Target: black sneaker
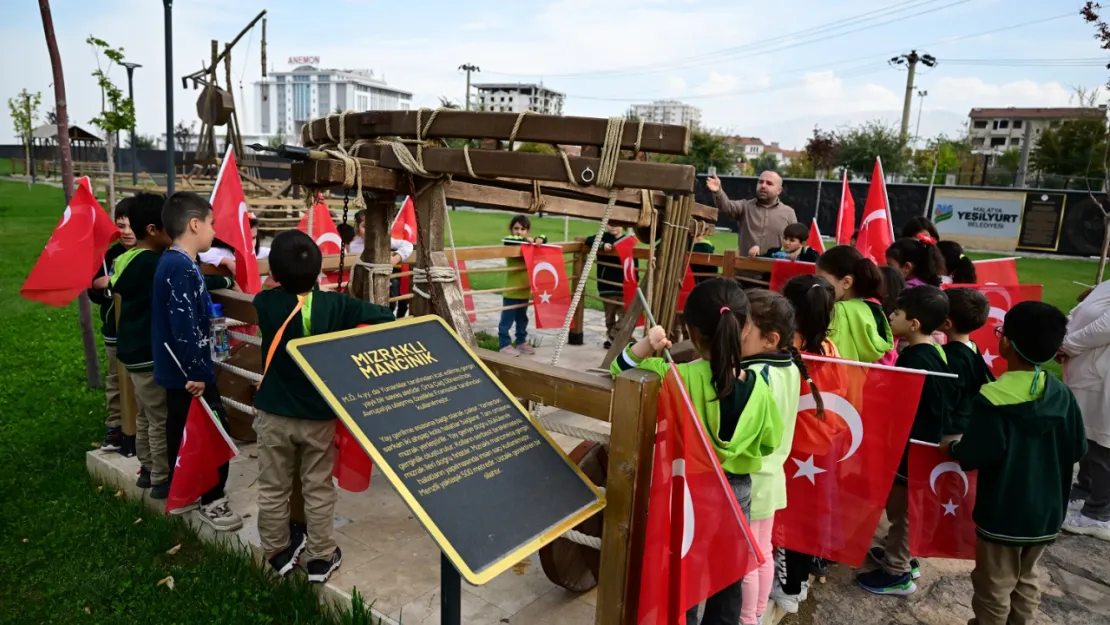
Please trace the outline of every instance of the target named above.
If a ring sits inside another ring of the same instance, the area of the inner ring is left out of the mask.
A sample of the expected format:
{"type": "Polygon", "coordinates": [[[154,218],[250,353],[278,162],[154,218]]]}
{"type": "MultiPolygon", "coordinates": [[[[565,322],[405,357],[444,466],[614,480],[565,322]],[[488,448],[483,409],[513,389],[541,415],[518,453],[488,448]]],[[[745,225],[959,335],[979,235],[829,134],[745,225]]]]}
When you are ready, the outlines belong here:
{"type": "Polygon", "coordinates": [[[300,556],[307,544],[307,540],[304,534],[295,534],[291,534],[290,543],[284,550],[271,557],[268,561],[271,566],[281,577],[285,577],[297,565],[300,556]]]}
{"type": "Polygon", "coordinates": [[[333,572],[341,566],[342,558],[341,550],[338,546],[330,559],[322,560],[315,560],[308,562],[306,568],[309,583],[325,583],[333,572]]]}
{"type": "Polygon", "coordinates": [[[124,434],[120,449],[116,452],[123,457],[134,457],[136,454],[136,444],[134,435],[128,435],[124,434]]]}
{"type": "Polygon", "coordinates": [[[606,349],[610,349],[613,343],[609,340],[607,340],[603,343],[603,347],[606,349]]]}
{"type": "Polygon", "coordinates": [[[812,561],[810,574],[815,578],[818,583],[826,583],[828,575],[828,561],[822,558],[815,558],[812,561]]]}
{"type": "Polygon", "coordinates": [[[152,485],[149,491],[149,495],[152,499],[159,500],[163,500],[167,499],[170,491],[170,482],[168,481],[161,484],[152,485]]]}
{"type": "MultiPolygon", "coordinates": [[[[869,557],[877,564],[883,565],[885,561],[885,551],[883,547],[872,547],[868,552],[869,557]]],[[[910,563],[911,568],[910,575],[913,580],[917,580],[921,577],[919,560],[916,558],[911,558],[910,563]]]]}
{"type": "Polygon", "coordinates": [[[100,447],[100,451],[119,451],[122,447],[124,440],[124,436],[120,427],[114,427],[108,429],[104,439],[100,447]]]}
{"type": "Polygon", "coordinates": [[[136,482],[136,486],[141,489],[147,489],[151,487],[151,473],[149,469],[144,466],[140,468],[139,476],[136,482]]]}

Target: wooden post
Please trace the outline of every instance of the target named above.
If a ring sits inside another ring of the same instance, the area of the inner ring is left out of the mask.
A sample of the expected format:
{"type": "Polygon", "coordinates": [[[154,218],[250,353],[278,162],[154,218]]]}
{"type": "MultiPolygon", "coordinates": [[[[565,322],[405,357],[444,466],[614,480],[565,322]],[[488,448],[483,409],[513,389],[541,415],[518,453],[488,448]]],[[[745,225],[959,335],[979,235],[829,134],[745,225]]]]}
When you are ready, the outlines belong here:
{"type": "Polygon", "coordinates": [[[736,249],[727,249],[723,255],[724,257],[722,265],[722,277],[732,279],[736,279],[736,260],[738,253],[736,249]]]}
{"type": "MultiPolygon", "coordinates": [[[[364,262],[379,264],[389,264],[391,252],[390,247],[390,218],[395,205],[396,194],[388,191],[374,191],[368,193],[370,200],[366,207],[366,218],[365,229],[366,235],[365,246],[360,258],[364,262]]],[[[369,269],[355,265],[351,270],[348,290],[353,297],[386,306],[389,295],[390,275],[372,275],[372,284],[368,284],[367,277],[369,269]]]]}
{"type": "MultiPolygon", "coordinates": [[[[435,181],[414,199],[419,230],[417,246],[426,245],[426,250],[417,250],[415,268],[428,270],[432,267],[449,267],[448,258],[444,251],[444,214],[446,210],[445,182],[435,181]]],[[[414,293],[417,288],[431,295],[431,299],[426,299],[417,294],[413,301],[412,315],[438,314],[453,328],[463,341],[473,348],[478,346],[466,311],[462,292],[457,280],[450,282],[429,282],[425,284],[414,284],[414,293]]]]}
{"type": "MultiPolygon", "coordinates": [[[[568,337],[568,343],[571,345],[584,345],[584,309],[585,295],[579,301],[573,317],[570,331],[568,337]]],[[[573,275],[578,276],[574,289],[578,288],[579,283],[588,282],[588,276],[583,274],[586,250],[584,244],[574,252],[573,267],[573,275]]]]}
{"type": "Polygon", "coordinates": [[[655,374],[641,370],[630,370],[618,377],[614,383],[608,478],[606,485],[606,506],[602,539],[600,573],[595,622],[599,625],[634,625],[636,621],[648,503],[652,473],[653,447],[655,438],[657,399],[660,387],[659,379],[655,374]]]}
{"type": "MultiPolygon", "coordinates": [[[[121,407],[121,426],[123,434],[133,440],[136,434],[136,420],[138,409],[133,386],[124,364],[117,359],[116,363],[121,407]]],[[[121,296],[116,293],[113,297],[114,303],[113,308],[116,319],[117,328],[121,312],[121,296]]]]}
{"type": "Polygon", "coordinates": [[[608,369],[611,364],[621,353],[631,340],[637,324],[643,310],[639,297],[636,297],[627,308],[618,328],[618,332],[605,356],[600,368],[608,369]]]}

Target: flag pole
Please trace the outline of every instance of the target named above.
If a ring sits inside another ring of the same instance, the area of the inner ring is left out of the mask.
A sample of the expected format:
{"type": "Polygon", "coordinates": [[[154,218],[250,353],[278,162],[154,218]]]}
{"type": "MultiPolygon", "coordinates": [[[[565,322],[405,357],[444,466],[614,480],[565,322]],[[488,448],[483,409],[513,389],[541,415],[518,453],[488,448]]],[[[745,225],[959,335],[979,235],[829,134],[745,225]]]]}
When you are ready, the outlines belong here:
{"type": "MultiPolygon", "coordinates": [[[[206,412],[216,427],[231,449],[234,456],[239,456],[239,450],[230,437],[214,412],[203,396],[197,398],[205,409],[206,412]]],[[[167,342],[163,344],[183,375],[186,375],[182,365],[167,342]]]]}
{"type": "Polygon", "coordinates": [[[881,157],[877,156],[876,161],[879,166],[881,187],[884,198],[883,197],[886,213],[887,211],[887,220],[890,231],[891,241],[895,241],[893,226],[892,214],[885,179],[885,173],[882,167],[881,157]]]}
{"type": "MultiPolygon", "coordinates": [[[[637,296],[643,309],[643,313],[648,324],[649,328],[656,325],[656,321],[651,312],[645,296],[639,285],[636,289],[637,296]]],[[[670,364],[674,363],[668,348],[662,350],[665,361],[670,364]]]]}
{"type": "Polygon", "coordinates": [[[845,195],[847,191],[847,168],[845,168],[842,173],[842,192],[840,198],[840,203],[838,209],[836,233],[835,231],[836,243],[839,245],[843,239],[842,238],[843,219],[844,219],[843,211],[845,195]]]}

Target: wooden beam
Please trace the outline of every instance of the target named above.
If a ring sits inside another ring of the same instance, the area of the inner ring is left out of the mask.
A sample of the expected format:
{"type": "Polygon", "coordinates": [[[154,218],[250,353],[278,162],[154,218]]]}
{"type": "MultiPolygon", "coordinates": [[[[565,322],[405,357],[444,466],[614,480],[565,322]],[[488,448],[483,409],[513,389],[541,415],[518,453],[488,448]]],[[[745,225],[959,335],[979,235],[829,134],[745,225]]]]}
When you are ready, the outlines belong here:
{"type": "MultiPolygon", "coordinates": [[[[482,184],[474,184],[466,182],[453,181],[445,190],[448,200],[484,207],[503,208],[526,212],[530,209],[532,201],[532,191],[517,190],[482,184]]],[[[543,213],[590,219],[600,221],[607,205],[598,202],[577,200],[564,197],[544,195],[543,213]]],[[[638,221],[641,209],[624,206],[615,206],[611,216],[611,221],[623,225],[635,225],[638,221]]]]}
{"type": "MultiPolygon", "coordinates": [[[[295,184],[319,188],[343,188],[345,180],[345,167],[343,162],[336,159],[324,159],[293,163],[291,169],[291,181],[295,184]]],[[[363,188],[373,190],[386,190],[390,191],[400,189],[404,177],[403,173],[363,163],[361,172],[363,188]]]]}
{"type": "MultiPolygon", "coordinates": [[[[390,240],[390,219],[396,200],[396,194],[388,191],[372,192],[371,202],[366,206],[365,245],[361,255],[357,260],[377,264],[389,264],[391,255],[390,240]]],[[[362,266],[352,266],[357,257],[348,254],[344,259],[350,271],[350,279],[347,292],[358,299],[388,306],[390,276],[377,274],[368,279],[369,270],[362,266]]]]}
{"type": "Polygon", "coordinates": [[[226,318],[234,319],[252,325],[258,324],[257,312],[253,304],[253,296],[240,292],[220,289],[210,293],[213,302],[221,305],[226,318]]]}
{"type": "Polygon", "coordinates": [[[613,401],[614,380],[608,375],[602,376],[548,365],[527,359],[505,355],[491,350],[478,349],[477,352],[485,364],[512,393],[522,400],[537,402],[548,406],[608,422],[613,401]]]}
{"type": "MultiPolygon", "coordinates": [[[[444,251],[444,218],[447,208],[444,192],[445,181],[437,181],[414,198],[418,230],[415,268],[427,271],[429,276],[435,267],[449,268],[448,258],[444,251]]],[[[419,287],[430,295],[429,299],[418,296],[413,300],[412,315],[436,314],[445,320],[455,331],[461,340],[472,348],[477,348],[476,338],[467,313],[459,280],[440,282],[431,280],[419,287]]],[[[414,275],[414,293],[417,288],[414,275]]]]}
{"type": "MultiPolygon", "coordinates": [[[[515,137],[517,141],[590,146],[602,146],[605,142],[608,120],[603,118],[557,116],[530,114],[524,116],[515,137]]],[[[440,110],[423,138],[499,139],[508,140],[520,116],[516,113],[477,112],[440,110]]],[[[374,111],[346,116],[345,121],[345,136],[351,139],[385,137],[416,138],[418,111],[374,111]]],[[[651,123],[644,123],[639,147],[640,151],[671,154],[688,154],[690,132],[687,126],[651,123]]],[[[312,121],[313,146],[329,142],[326,124],[330,123],[332,136],[339,137],[339,116],[312,121]]],[[[638,130],[638,122],[626,122],[621,137],[621,148],[627,150],[635,149],[638,130]]],[[[427,125],[432,113],[425,109],[420,115],[422,126],[427,125]]]]}
{"type": "Polygon", "coordinates": [[[643,308],[639,296],[631,301],[619,324],[617,333],[601,364],[602,369],[608,370],[611,364],[629,344],[636,329],[638,321],[642,314],[643,308]]]}

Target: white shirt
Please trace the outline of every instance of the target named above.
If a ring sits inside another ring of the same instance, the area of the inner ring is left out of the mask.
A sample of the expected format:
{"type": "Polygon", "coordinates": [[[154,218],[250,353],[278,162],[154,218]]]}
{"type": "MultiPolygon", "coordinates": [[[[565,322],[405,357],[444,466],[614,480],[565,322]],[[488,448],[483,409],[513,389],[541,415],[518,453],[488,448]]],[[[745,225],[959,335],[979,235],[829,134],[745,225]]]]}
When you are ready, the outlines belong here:
{"type": "Polygon", "coordinates": [[[202,263],[219,266],[222,260],[226,260],[234,262],[235,258],[234,252],[223,248],[211,247],[208,251],[199,253],[199,258],[202,263]]]}
{"type": "MultiPolygon", "coordinates": [[[[415,246],[411,243],[402,239],[397,239],[390,237],[390,249],[401,257],[403,263],[412,253],[415,246]]],[[[361,255],[365,247],[365,243],[363,239],[357,237],[350,243],[349,252],[353,255],[361,255]]]]}

